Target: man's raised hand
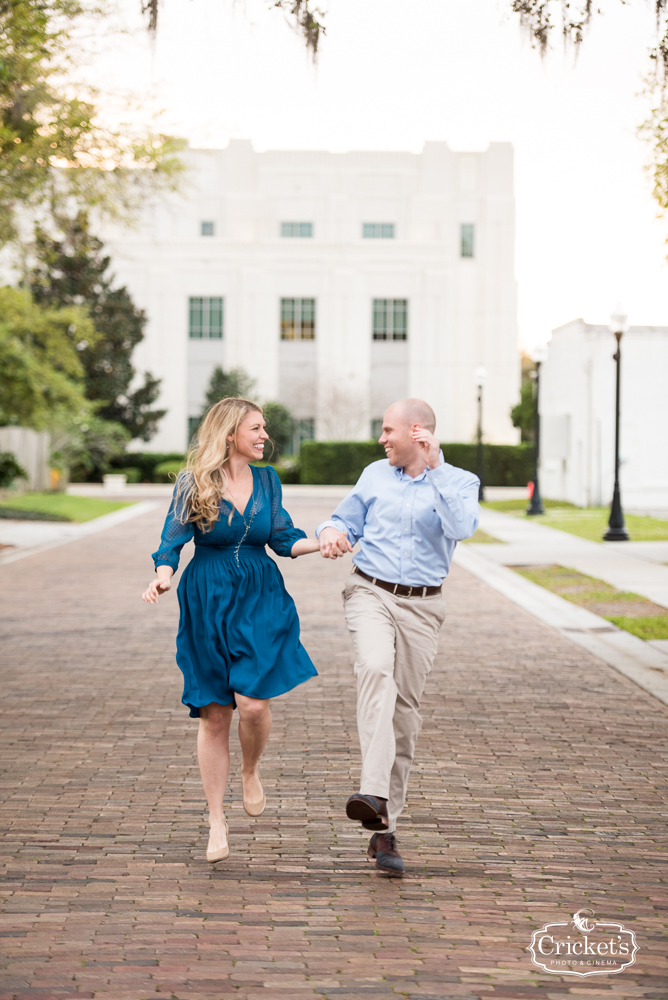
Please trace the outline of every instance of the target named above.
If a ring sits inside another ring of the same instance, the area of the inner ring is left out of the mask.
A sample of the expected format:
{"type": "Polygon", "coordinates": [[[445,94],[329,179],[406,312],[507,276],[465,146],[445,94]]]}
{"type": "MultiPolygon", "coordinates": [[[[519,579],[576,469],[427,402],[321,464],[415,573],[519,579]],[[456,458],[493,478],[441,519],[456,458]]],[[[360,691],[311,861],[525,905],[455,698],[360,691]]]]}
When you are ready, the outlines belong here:
{"type": "Polygon", "coordinates": [[[347,552],[352,552],[352,547],[346,533],[340,532],[335,528],[330,526],[323,529],[320,533],[319,539],[320,547],[320,552],[323,558],[336,559],[342,556],[347,552]]]}
{"type": "Polygon", "coordinates": [[[430,469],[437,468],[440,464],[440,443],[433,433],[417,424],[412,427],[412,438],[420,447],[426,463],[430,469]]]}

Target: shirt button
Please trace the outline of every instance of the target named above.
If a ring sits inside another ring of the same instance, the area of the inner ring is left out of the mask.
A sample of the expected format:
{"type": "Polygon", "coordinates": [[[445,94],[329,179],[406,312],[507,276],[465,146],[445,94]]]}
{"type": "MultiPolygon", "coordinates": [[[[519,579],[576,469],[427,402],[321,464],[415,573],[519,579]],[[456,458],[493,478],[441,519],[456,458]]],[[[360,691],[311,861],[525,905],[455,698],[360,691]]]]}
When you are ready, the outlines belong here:
{"type": "Polygon", "coordinates": [[[408,532],[408,528],[406,528],[405,527],[404,532],[408,532]]]}

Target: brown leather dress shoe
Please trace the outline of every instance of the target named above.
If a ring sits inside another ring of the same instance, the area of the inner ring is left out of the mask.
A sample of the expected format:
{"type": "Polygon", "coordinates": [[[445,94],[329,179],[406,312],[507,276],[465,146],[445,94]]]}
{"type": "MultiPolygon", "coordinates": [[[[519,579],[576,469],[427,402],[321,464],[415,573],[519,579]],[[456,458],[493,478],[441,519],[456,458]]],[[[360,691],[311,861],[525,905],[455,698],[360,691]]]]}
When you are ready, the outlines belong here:
{"type": "Polygon", "coordinates": [[[370,830],[386,830],[389,824],[387,813],[387,804],[386,800],[370,795],[364,795],[360,793],[356,793],[349,798],[346,807],[346,813],[349,819],[361,822],[363,827],[370,830]]]}
{"type": "Polygon", "coordinates": [[[394,833],[376,833],[371,838],[367,852],[367,857],[371,860],[375,859],[375,867],[390,877],[402,877],[404,873],[404,866],[402,858],[397,849],[396,839],[394,833]]]}

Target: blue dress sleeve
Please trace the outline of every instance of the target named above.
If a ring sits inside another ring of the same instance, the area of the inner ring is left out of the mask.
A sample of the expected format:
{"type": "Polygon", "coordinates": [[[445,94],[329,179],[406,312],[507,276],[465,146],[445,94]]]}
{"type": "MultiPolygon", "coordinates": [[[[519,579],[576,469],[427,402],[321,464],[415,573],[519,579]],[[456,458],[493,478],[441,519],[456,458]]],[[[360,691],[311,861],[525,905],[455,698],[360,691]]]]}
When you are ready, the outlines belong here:
{"type": "Polygon", "coordinates": [[[163,529],[159,547],[152,555],[155,568],[161,565],[168,565],[176,572],[179,562],[180,552],[184,545],[194,537],[194,526],[192,522],[183,522],[178,518],[183,515],[185,501],[182,497],[177,499],[178,483],[175,487],[170,506],[163,529]]]}
{"type": "Polygon", "coordinates": [[[289,515],[282,505],[282,487],[277,472],[269,465],[265,470],[269,477],[269,492],[271,499],[271,532],[267,543],[277,555],[286,557],[290,556],[292,547],[297,540],[308,537],[302,529],[295,528],[289,515]]]}

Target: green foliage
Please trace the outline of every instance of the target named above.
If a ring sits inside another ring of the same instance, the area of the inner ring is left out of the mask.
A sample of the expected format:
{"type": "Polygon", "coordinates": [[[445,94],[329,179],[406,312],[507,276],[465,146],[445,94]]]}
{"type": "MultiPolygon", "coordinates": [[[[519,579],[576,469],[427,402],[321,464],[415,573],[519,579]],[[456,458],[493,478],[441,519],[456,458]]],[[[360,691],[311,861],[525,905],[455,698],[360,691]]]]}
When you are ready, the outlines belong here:
{"type": "Polygon", "coordinates": [[[72,64],[72,53],[81,51],[80,37],[75,38],[81,22],[97,15],[98,10],[78,0],[4,0],[0,5],[0,246],[17,238],[17,214],[37,210],[47,211],[77,201],[119,217],[134,213],[149,190],[161,186],[174,187],[182,166],[178,155],[184,143],[167,137],[159,137],[146,130],[141,134],[115,131],[101,125],[91,96],[75,96],[66,76],[72,64]]]}
{"type": "Polygon", "coordinates": [[[373,462],[385,457],[384,449],[376,442],[371,441],[325,442],[306,440],[301,443],[300,453],[301,475],[300,480],[302,484],[325,485],[354,485],[365,467],[373,462]]]}
{"type": "Polygon", "coordinates": [[[222,399],[228,397],[240,398],[255,401],[255,392],[256,380],[250,377],[244,369],[240,367],[235,368],[226,373],[221,366],[216,366],[212,373],[205,397],[205,404],[202,415],[203,416],[209,408],[222,399]]]}
{"type": "Polygon", "coordinates": [[[62,308],[42,308],[33,301],[29,293],[6,287],[0,287],[0,424],[19,424],[37,429],[48,427],[55,419],[70,420],[89,411],[83,391],[84,372],[77,344],[82,336],[93,343],[98,337],[86,312],[77,306],[62,308]]]}
{"type": "Polygon", "coordinates": [[[13,453],[12,452],[0,452],[0,488],[6,488],[11,486],[15,479],[20,478],[27,479],[28,475],[19,463],[13,453]]]}
{"type": "Polygon", "coordinates": [[[112,288],[112,277],[108,272],[111,257],[103,254],[103,243],[90,234],[87,214],[81,210],[73,220],[61,215],[57,219],[63,238],[55,240],[40,228],[36,228],[34,249],[35,261],[29,279],[35,301],[46,306],[71,306],[76,303],[84,304],[89,311],[97,334],[92,338],[81,336],[78,342],[87,398],[96,404],[98,417],[119,423],[128,431],[130,437],[147,441],[155,434],[159,420],[166,414],[165,410],[151,409],[159,394],[160,381],[145,371],[142,385],[134,389],[130,388],[136,373],[131,361],[133,349],[143,339],[146,320],[144,311],[136,308],[125,287],[112,288]]]}
{"type": "MultiPolygon", "coordinates": [[[[272,458],[276,461],[291,442],[294,435],[296,423],[289,409],[279,402],[267,402],[262,407],[265,423],[265,429],[274,447],[272,458]]],[[[267,450],[271,452],[271,446],[267,450]]]]}
{"type": "MultiPolygon", "coordinates": [[[[318,485],[354,485],[366,465],[385,457],[383,448],[375,442],[329,442],[303,441],[300,453],[302,483],[318,485]]],[[[484,466],[485,484],[491,486],[524,486],[530,480],[533,460],[533,448],[528,445],[484,445],[484,466]]],[[[446,462],[475,473],[477,466],[477,445],[452,443],[441,445],[446,462]]]]}
{"type": "Polygon", "coordinates": [[[132,466],[140,470],[140,482],[155,482],[154,474],[156,467],[165,462],[176,462],[184,465],[186,456],[182,453],[169,453],[131,452],[124,455],[110,462],[109,472],[123,472],[128,461],[132,461],[132,466]]]}
{"type": "Polygon", "coordinates": [[[527,380],[521,384],[520,402],[511,409],[510,414],[513,426],[521,429],[521,440],[525,442],[534,440],[535,430],[535,417],[534,386],[533,381],[527,380]]]}
{"type": "Polygon", "coordinates": [[[141,482],[141,470],[135,466],[128,467],[114,468],[114,473],[126,475],[127,484],[137,484],[141,482]]]}
{"type": "Polygon", "coordinates": [[[88,478],[100,480],[102,475],[110,470],[110,462],[114,459],[125,458],[125,450],[130,438],[128,431],[116,422],[104,420],[93,413],[83,419],[53,429],[52,452],[52,463],[57,467],[69,470],[72,478],[78,481],[88,478]]]}
{"type": "Polygon", "coordinates": [[[179,460],[170,460],[157,464],[153,471],[153,481],[159,483],[175,482],[178,475],[185,465],[185,459],[179,460]]]}

